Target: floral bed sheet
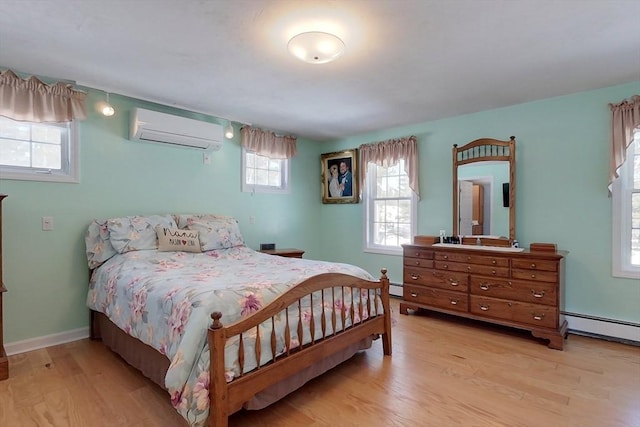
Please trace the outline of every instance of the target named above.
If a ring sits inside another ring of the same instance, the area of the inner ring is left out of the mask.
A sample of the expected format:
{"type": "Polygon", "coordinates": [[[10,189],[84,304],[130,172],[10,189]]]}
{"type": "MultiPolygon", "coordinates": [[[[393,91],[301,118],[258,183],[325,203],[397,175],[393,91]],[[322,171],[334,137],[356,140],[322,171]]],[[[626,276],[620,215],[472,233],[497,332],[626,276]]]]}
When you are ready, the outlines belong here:
{"type": "MultiPolygon", "coordinates": [[[[215,311],[223,312],[223,324],[230,324],[253,313],[293,286],[312,276],[329,272],[343,273],[367,280],[376,280],[369,273],[353,265],[282,257],[263,254],[243,246],[200,253],[160,252],[153,250],[132,251],[114,256],[93,272],[86,303],[90,309],[104,313],[121,329],[164,354],[171,362],[165,378],[165,385],[171,396],[172,403],[179,413],[193,426],[203,426],[208,416],[209,400],[209,350],[207,342],[207,329],[211,321],[210,314],[215,311]]],[[[227,382],[240,373],[236,358],[238,338],[229,340],[225,353],[227,382]]],[[[315,298],[313,312],[317,324],[320,320],[322,311],[321,298],[315,298]]],[[[351,295],[347,294],[342,302],[342,295],[336,295],[334,304],[346,307],[351,306],[351,295]]],[[[308,334],[303,337],[292,336],[290,345],[294,347],[311,339],[308,334]]],[[[244,337],[245,354],[253,354],[251,337],[244,337]]],[[[268,345],[263,345],[264,353],[260,363],[266,363],[272,356],[268,345]]],[[[308,304],[301,308],[303,321],[309,321],[311,309],[308,304]]],[[[255,361],[245,360],[244,373],[255,368],[255,361]]],[[[285,349],[283,332],[278,332],[278,349],[285,349]]],[[[289,312],[290,319],[298,319],[298,313],[289,312]]],[[[270,325],[269,330],[261,333],[261,337],[270,337],[270,325]]],[[[330,297],[325,300],[325,304],[333,302],[330,297]]],[[[353,319],[346,319],[347,327],[353,319]]],[[[279,324],[284,331],[284,321],[279,324]]]]}

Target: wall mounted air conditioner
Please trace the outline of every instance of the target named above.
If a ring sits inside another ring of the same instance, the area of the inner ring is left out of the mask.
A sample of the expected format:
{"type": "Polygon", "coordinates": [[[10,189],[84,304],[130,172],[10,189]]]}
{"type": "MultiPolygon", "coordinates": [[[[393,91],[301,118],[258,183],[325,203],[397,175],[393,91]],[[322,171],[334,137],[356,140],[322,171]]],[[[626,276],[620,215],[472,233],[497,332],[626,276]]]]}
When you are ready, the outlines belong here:
{"type": "Polygon", "coordinates": [[[187,118],[139,108],[131,110],[130,123],[130,140],[136,140],[206,150],[218,150],[222,147],[223,135],[223,127],[217,124],[187,118]]]}

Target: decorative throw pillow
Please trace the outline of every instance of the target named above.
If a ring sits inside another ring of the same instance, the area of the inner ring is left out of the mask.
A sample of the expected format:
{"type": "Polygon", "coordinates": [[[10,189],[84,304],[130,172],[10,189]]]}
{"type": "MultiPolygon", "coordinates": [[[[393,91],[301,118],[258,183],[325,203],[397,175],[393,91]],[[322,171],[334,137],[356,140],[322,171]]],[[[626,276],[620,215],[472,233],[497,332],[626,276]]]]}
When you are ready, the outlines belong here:
{"type": "Polygon", "coordinates": [[[172,215],[151,215],[149,216],[133,216],[111,219],[107,221],[107,227],[110,233],[110,240],[113,247],[118,253],[123,253],[136,250],[140,250],[157,249],[158,245],[157,242],[156,227],[161,226],[169,228],[176,228],[176,224],[172,215]]]}
{"type": "Polygon", "coordinates": [[[201,252],[201,248],[197,230],[196,231],[174,228],[169,228],[158,226],[156,229],[158,241],[158,251],[172,251],[195,252],[201,252]]]}
{"type": "Polygon", "coordinates": [[[228,248],[244,245],[244,241],[239,229],[238,221],[234,218],[229,216],[211,215],[204,214],[204,215],[177,215],[178,227],[199,232],[200,244],[203,251],[228,248]]]}
{"type": "Polygon", "coordinates": [[[107,220],[101,219],[95,219],[90,224],[85,235],[86,254],[89,268],[92,269],[96,268],[113,256],[117,254],[110,241],[110,234],[107,227],[107,220]]]}

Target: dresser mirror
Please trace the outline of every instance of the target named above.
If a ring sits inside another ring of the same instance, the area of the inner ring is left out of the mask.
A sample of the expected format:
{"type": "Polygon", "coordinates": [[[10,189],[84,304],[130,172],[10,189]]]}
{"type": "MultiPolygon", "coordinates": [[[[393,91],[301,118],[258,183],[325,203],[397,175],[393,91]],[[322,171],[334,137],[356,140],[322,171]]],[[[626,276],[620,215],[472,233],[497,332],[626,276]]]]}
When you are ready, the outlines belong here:
{"type": "Polygon", "coordinates": [[[485,138],[473,141],[461,147],[453,145],[453,236],[482,236],[482,239],[503,239],[512,242],[515,238],[515,198],[516,190],[515,137],[511,136],[508,141],[485,138]]]}

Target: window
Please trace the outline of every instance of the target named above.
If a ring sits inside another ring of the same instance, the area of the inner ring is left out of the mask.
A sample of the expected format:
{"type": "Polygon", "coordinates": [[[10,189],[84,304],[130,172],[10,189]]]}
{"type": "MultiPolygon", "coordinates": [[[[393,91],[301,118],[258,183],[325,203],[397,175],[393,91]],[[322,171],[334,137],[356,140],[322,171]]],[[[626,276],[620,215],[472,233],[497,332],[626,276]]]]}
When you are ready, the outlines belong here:
{"type": "Polygon", "coordinates": [[[272,159],[268,157],[259,155],[243,148],[243,162],[242,169],[243,173],[242,190],[244,192],[289,193],[289,159],[272,159]]]}
{"type": "Polygon", "coordinates": [[[409,186],[409,179],[404,169],[404,160],[400,160],[397,165],[389,167],[379,166],[373,163],[367,165],[366,187],[364,191],[365,213],[365,251],[390,254],[402,254],[402,244],[411,243],[412,236],[416,234],[417,198],[409,186]]]}
{"type": "Polygon", "coordinates": [[[0,116],[0,176],[5,179],[29,180],[63,182],[78,182],[78,152],[76,139],[77,127],[73,122],[57,123],[37,123],[16,121],[0,116]]]}
{"type": "Polygon", "coordinates": [[[628,148],[626,161],[619,170],[620,177],[613,184],[613,275],[619,277],[639,278],[640,272],[640,127],[635,131],[633,143],[628,148]]]}

